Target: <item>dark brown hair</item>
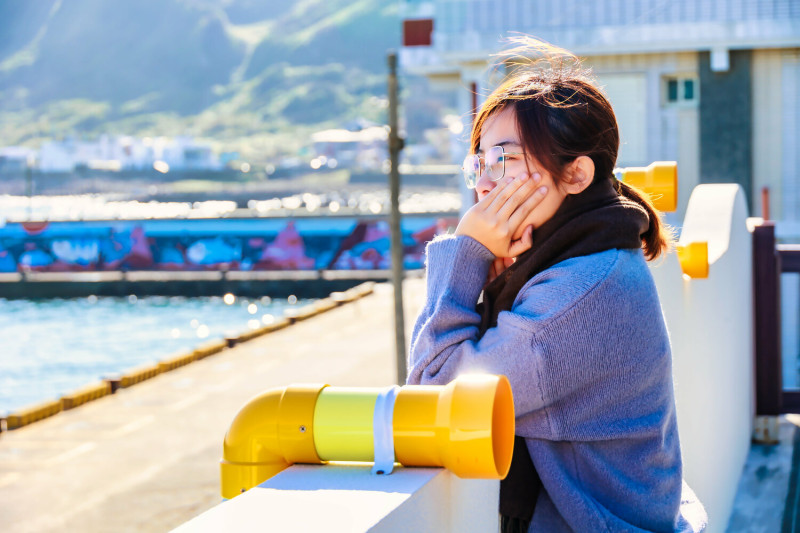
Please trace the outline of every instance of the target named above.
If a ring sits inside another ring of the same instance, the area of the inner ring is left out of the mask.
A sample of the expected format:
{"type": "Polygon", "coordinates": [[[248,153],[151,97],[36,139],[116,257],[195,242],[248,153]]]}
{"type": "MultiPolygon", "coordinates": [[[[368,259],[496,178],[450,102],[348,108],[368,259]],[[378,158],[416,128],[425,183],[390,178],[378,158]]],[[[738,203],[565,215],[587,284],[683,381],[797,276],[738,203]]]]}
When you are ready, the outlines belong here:
{"type": "Polygon", "coordinates": [[[650,227],[642,236],[642,243],[646,257],[651,261],[671,248],[674,238],[670,228],[665,225],[647,194],[616,179],[613,173],[616,163],[620,140],[616,117],[608,100],[597,87],[589,72],[575,56],[563,50],[529,38],[517,38],[513,40],[518,46],[501,54],[505,66],[512,68],[509,77],[488,96],[475,118],[471,136],[471,153],[477,153],[482,129],[488,118],[510,107],[514,109],[519,132],[525,153],[535,158],[557,181],[564,178],[564,170],[567,164],[584,155],[591,158],[595,167],[595,179],[611,179],[620,195],[642,206],[649,213],[650,227]]]}

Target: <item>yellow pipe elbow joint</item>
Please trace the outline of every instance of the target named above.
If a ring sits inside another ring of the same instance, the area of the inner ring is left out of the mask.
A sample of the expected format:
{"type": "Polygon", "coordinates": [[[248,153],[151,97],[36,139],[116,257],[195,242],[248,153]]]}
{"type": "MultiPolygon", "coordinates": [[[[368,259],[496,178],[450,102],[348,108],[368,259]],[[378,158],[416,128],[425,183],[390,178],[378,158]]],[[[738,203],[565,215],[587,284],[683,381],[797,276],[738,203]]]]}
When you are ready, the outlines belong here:
{"type": "Polygon", "coordinates": [[[327,461],[374,461],[377,455],[376,432],[391,428],[391,443],[395,461],[407,466],[442,466],[465,478],[504,478],[510,466],[514,439],[514,412],[511,388],[506,376],[484,375],[461,376],[445,386],[408,386],[388,389],[328,387],[324,385],[293,386],[268,391],[256,397],[240,410],[225,437],[221,473],[222,496],[229,499],[263,482],[294,463],[319,463],[327,461]],[[395,391],[394,402],[386,409],[386,393],[395,391]]]}
{"type": "Polygon", "coordinates": [[[326,385],[294,385],[288,387],[269,390],[253,398],[239,411],[225,436],[221,464],[221,486],[223,498],[229,499],[270,478],[295,462],[310,463],[321,463],[313,442],[313,418],[317,397],[326,385]]]}
{"type": "Polygon", "coordinates": [[[679,245],[676,250],[679,262],[683,273],[691,278],[708,278],[709,274],[708,243],[704,241],[702,242],[692,242],[686,245],[679,245]]]}
{"type": "Polygon", "coordinates": [[[646,167],[633,167],[618,169],[614,172],[621,181],[643,191],[649,195],[656,209],[666,212],[674,212],[677,208],[677,163],[673,161],[657,161],[646,167]]]}

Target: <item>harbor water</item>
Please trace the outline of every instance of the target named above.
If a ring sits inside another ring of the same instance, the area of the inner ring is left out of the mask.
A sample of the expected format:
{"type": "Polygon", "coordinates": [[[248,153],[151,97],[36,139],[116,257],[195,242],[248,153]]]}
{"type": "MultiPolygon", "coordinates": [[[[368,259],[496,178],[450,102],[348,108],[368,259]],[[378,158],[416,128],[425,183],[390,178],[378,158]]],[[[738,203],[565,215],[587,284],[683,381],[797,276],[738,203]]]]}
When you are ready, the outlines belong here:
{"type": "Polygon", "coordinates": [[[264,297],[257,299],[238,298],[230,294],[223,297],[192,298],[180,297],[138,297],[116,298],[92,296],[76,299],[20,300],[0,300],[0,415],[39,402],[57,398],[83,386],[140,365],[159,361],[181,350],[187,350],[211,339],[218,339],[272,322],[281,316],[285,308],[307,304],[308,300],[299,300],[294,297],[275,299],[264,297]]]}

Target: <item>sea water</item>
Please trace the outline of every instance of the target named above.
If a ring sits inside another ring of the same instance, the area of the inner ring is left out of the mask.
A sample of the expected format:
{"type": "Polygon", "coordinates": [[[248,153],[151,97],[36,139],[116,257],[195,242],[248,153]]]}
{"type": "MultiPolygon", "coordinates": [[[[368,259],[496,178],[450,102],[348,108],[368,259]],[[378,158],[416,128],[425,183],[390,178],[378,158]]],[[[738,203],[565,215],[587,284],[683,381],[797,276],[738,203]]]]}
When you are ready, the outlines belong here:
{"type": "Polygon", "coordinates": [[[143,364],[157,362],[181,350],[188,350],[204,342],[258,327],[280,318],[287,307],[299,306],[309,303],[294,297],[249,299],[227,295],[223,297],[192,298],[178,297],[138,297],[117,298],[90,296],[86,298],[37,300],[0,300],[0,415],[35,403],[60,397],[83,386],[143,364]]]}

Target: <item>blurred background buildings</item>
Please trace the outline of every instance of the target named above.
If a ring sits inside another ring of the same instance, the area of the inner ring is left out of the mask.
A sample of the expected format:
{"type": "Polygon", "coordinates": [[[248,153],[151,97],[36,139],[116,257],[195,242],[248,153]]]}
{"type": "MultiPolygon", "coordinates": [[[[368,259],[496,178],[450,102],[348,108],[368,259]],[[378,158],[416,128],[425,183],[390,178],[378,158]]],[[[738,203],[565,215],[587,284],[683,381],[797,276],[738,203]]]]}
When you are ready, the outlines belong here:
{"type": "Polygon", "coordinates": [[[503,74],[488,68],[487,58],[504,46],[501,38],[518,33],[531,35],[578,54],[593,70],[613,104],[622,131],[619,166],[643,165],[656,160],[678,160],[680,175],[680,205],[684,207],[694,186],[700,183],[739,183],[746,193],[752,215],[762,217],[761,189],[770,188],[770,217],[778,221],[778,237],[800,237],[800,2],[789,0],[643,0],[635,2],[615,0],[549,2],[521,0],[497,2],[482,0],[407,0],[403,2],[403,45],[400,64],[409,72],[427,77],[432,83],[456,95],[460,114],[466,121],[503,74]]]}

